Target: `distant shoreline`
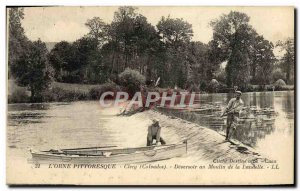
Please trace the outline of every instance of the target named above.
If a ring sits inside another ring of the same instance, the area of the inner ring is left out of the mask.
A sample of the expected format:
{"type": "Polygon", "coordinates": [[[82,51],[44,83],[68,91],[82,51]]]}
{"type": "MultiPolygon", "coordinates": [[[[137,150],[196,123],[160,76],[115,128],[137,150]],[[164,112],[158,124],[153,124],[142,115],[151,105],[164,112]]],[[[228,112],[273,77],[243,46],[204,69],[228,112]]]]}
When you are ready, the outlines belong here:
{"type": "MultiPolygon", "coordinates": [[[[110,84],[75,84],[67,83],[53,82],[50,89],[45,92],[43,96],[44,101],[38,102],[30,102],[30,91],[27,90],[26,87],[21,87],[15,84],[14,80],[8,80],[8,87],[7,102],[8,104],[17,103],[42,103],[63,102],[86,101],[99,100],[101,93],[117,87],[110,87],[110,84]]],[[[251,91],[245,91],[242,93],[261,92],[272,92],[273,90],[271,89],[272,85],[268,85],[266,90],[261,88],[261,86],[256,85],[252,85],[251,91]]],[[[275,88],[274,92],[287,91],[294,91],[294,85],[288,85],[284,86],[275,88]]],[[[218,92],[214,92],[200,91],[199,93],[203,95],[210,94],[215,94],[230,93],[231,89],[227,88],[229,89],[223,90],[219,90],[218,92]]],[[[174,89],[162,88],[158,88],[162,91],[174,91],[174,89]]],[[[175,91],[187,91],[183,90],[179,89],[175,91]]]]}
{"type": "MultiPolygon", "coordinates": [[[[78,100],[62,101],[52,101],[36,102],[8,102],[6,103],[10,105],[19,104],[45,104],[50,103],[48,104],[53,103],[68,103],[77,102],[82,101],[80,102],[91,101],[97,101],[99,100],[91,99],[87,99],[85,100],[78,100]]],[[[223,94],[229,94],[227,93],[199,93],[202,95],[206,95],[223,94]]],[[[285,92],[292,91],[290,92],[294,91],[294,89],[292,90],[283,90],[273,91],[275,92],[285,92]]],[[[264,92],[262,91],[258,91],[254,92],[242,92],[245,93],[255,93],[264,92]]],[[[272,92],[272,91],[265,91],[265,93],[267,93],[272,92]]]]}

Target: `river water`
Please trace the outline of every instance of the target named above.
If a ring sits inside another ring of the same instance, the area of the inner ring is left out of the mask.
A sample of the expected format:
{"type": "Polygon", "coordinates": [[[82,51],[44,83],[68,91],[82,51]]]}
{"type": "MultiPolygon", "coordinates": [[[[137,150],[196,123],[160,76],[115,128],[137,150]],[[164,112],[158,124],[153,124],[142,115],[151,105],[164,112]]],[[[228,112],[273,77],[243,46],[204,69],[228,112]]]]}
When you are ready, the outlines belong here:
{"type": "MultiPolygon", "coordinates": [[[[293,142],[294,130],[294,91],[283,91],[279,92],[258,92],[244,93],[241,99],[243,100],[245,108],[251,108],[252,119],[239,119],[236,125],[236,129],[232,136],[232,138],[237,140],[248,146],[252,147],[261,153],[272,158],[281,158],[282,153],[277,151],[278,148],[283,149],[288,148],[289,150],[293,142]]],[[[220,118],[221,113],[225,108],[230,99],[235,96],[231,93],[225,93],[221,94],[204,94],[198,95],[198,105],[206,107],[206,105],[220,108],[220,111],[199,111],[163,108],[159,108],[163,113],[190,121],[217,131],[221,134],[225,135],[226,125],[226,117],[220,118]]]]}
{"type": "MultiPolygon", "coordinates": [[[[84,102],[58,103],[32,104],[8,104],[7,141],[8,152],[15,157],[30,158],[28,149],[33,148],[37,150],[57,148],[89,147],[111,145],[130,147],[142,146],[146,143],[145,136],[146,129],[150,119],[140,120],[128,125],[125,117],[115,121],[117,110],[109,110],[101,108],[98,102],[94,101],[86,101],[84,102]]],[[[261,120],[259,124],[255,121],[243,122],[237,130],[234,136],[240,141],[254,148],[259,152],[272,157],[276,157],[274,150],[281,148],[293,141],[294,131],[294,91],[289,92],[261,92],[247,93],[243,94],[242,98],[246,106],[255,106],[259,108],[273,107],[276,113],[271,120],[261,120]]],[[[208,94],[201,96],[200,103],[205,104],[220,103],[223,107],[234,96],[230,94],[208,94]]],[[[203,116],[199,122],[203,126],[211,128],[219,132],[224,132],[224,120],[217,119],[203,116]]]]}
{"type": "MultiPolygon", "coordinates": [[[[265,147],[273,145],[275,146],[277,142],[293,139],[294,123],[294,91],[290,92],[261,92],[247,93],[243,94],[242,98],[245,107],[251,107],[260,113],[256,115],[254,113],[255,119],[247,119],[238,121],[236,131],[233,135],[233,137],[247,145],[262,151],[267,152],[265,147]],[[272,112],[268,112],[268,110],[272,110],[272,112]]],[[[233,96],[232,94],[212,94],[210,95],[202,96],[201,102],[206,103],[210,102],[213,103],[220,103],[221,107],[225,107],[226,105],[233,96]]],[[[202,117],[202,122],[206,124],[209,127],[217,131],[225,131],[225,123],[226,119],[221,120],[218,118],[209,118],[207,121],[205,117],[202,117]]]]}
{"type": "MultiPolygon", "coordinates": [[[[235,137],[239,138],[240,141],[251,146],[264,153],[276,158],[273,151],[280,148],[284,149],[285,144],[289,146],[289,142],[293,140],[294,132],[294,94],[293,90],[288,92],[267,92],[251,93],[247,93],[243,95],[243,99],[245,106],[255,106],[259,109],[264,108],[273,108],[277,115],[271,116],[266,115],[264,116],[260,116],[260,121],[251,121],[245,122],[240,124],[240,131],[238,128],[235,137]]],[[[227,95],[227,101],[230,97],[227,95]]],[[[218,99],[217,97],[212,99],[218,99]]]]}

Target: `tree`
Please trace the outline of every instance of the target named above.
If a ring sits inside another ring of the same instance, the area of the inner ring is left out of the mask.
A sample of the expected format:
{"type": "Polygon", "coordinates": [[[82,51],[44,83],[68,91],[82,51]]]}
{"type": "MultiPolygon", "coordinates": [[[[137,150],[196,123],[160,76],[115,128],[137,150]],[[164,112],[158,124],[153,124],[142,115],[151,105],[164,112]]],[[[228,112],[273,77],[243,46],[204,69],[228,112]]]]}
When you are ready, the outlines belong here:
{"type": "Polygon", "coordinates": [[[110,39],[111,39],[113,43],[111,44],[115,46],[115,50],[118,50],[118,52],[113,52],[114,56],[113,55],[112,65],[114,65],[115,54],[118,54],[120,61],[116,61],[120,64],[122,64],[122,66],[121,70],[123,71],[125,68],[130,67],[130,59],[131,59],[133,55],[133,51],[135,31],[134,32],[135,26],[135,18],[137,17],[136,8],[134,7],[128,7],[124,6],[126,7],[120,7],[117,12],[114,13],[114,19],[110,26],[109,31],[110,39]]]}
{"type": "Polygon", "coordinates": [[[8,75],[9,79],[11,75],[11,70],[10,70],[13,65],[15,65],[20,56],[27,50],[28,42],[29,41],[25,35],[24,30],[21,24],[21,20],[24,19],[24,9],[22,8],[10,8],[9,11],[9,15],[8,36],[8,67],[9,70],[8,75]]]}
{"type": "Polygon", "coordinates": [[[229,87],[238,86],[242,88],[245,88],[250,80],[250,71],[249,58],[247,54],[238,49],[234,49],[228,61],[228,63],[225,69],[227,75],[226,76],[226,80],[227,84],[229,87]]]}
{"type": "MultiPolygon", "coordinates": [[[[229,14],[223,15],[217,20],[212,21],[210,24],[213,28],[213,40],[212,44],[218,49],[217,51],[221,54],[217,57],[221,58],[221,62],[228,60],[228,63],[226,67],[227,79],[227,85],[231,87],[234,85],[240,85],[239,83],[243,82],[245,86],[249,79],[245,77],[245,69],[250,69],[249,65],[252,43],[255,36],[256,32],[249,23],[250,17],[244,13],[232,11],[229,14]]],[[[247,75],[250,71],[246,71],[247,75]]]]}
{"type": "Polygon", "coordinates": [[[49,55],[49,61],[55,70],[55,80],[68,83],[104,83],[107,77],[107,68],[103,65],[102,58],[101,50],[98,46],[98,42],[91,38],[86,36],[80,39],[79,39],[73,43],[71,43],[64,41],[59,42],[55,46],[51,51],[49,55]]]}
{"type": "Polygon", "coordinates": [[[294,39],[292,38],[288,38],[287,40],[283,41],[278,41],[276,46],[281,47],[281,51],[285,51],[285,53],[281,60],[281,67],[283,71],[286,75],[286,82],[289,84],[293,84],[293,80],[291,80],[294,75],[295,56],[294,47],[294,39]]]}
{"type": "Polygon", "coordinates": [[[74,47],[75,45],[76,49],[77,54],[76,54],[74,59],[77,61],[78,65],[78,70],[77,70],[80,77],[78,82],[93,83],[101,83],[105,82],[106,76],[106,72],[102,62],[102,57],[101,52],[98,48],[98,44],[95,40],[88,37],[84,37],[74,42],[74,47]]]}
{"type": "Polygon", "coordinates": [[[135,20],[135,27],[134,31],[135,35],[133,38],[133,59],[132,63],[134,67],[140,71],[140,73],[146,76],[147,80],[151,80],[154,76],[156,79],[156,69],[155,67],[157,62],[160,62],[161,50],[163,53],[163,45],[161,41],[160,42],[160,38],[155,29],[156,28],[149,23],[148,24],[147,18],[142,15],[138,15],[135,20]]]}
{"type": "Polygon", "coordinates": [[[155,68],[156,63],[160,62],[159,60],[162,50],[162,44],[156,31],[154,27],[149,22],[148,24],[147,18],[140,14],[136,13],[137,8],[131,7],[120,7],[115,14],[114,19],[110,26],[108,31],[109,37],[109,42],[102,47],[103,59],[106,66],[110,67],[110,74],[117,74],[123,71],[127,67],[138,71],[149,79],[157,75],[155,68]]]}
{"type": "Polygon", "coordinates": [[[119,7],[118,11],[114,13],[114,22],[122,22],[130,18],[135,18],[137,16],[136,9],[137,11],[137,7],[127,6],[121,6],[123,7],[119,7]]]}
{"type": "Polygon", "coordinates": [[[15,65],[12,65],[12,70],[15,75],[17,83],[22,86],[26,86],[30,89],[31,93],[31,101],[34,102],[38,101],[42,101],[41,92],[46,89],[51,81],[51,74],[52,76],[51,68],[48,64],[47,53],[47,49],[45,43],[41,42],[41,40],[37,40],[39,41],[29,42],[28,50],[20,56],[15,65]]]}
{"type": "Polygon", "coordinates": [[[102,19],[98,17],[93,17],[92,19],[88,19],[86,23],[85,24],[89,29],[88,37],[89,37],[96,40],[98,42],[98,46],[101,47],[106,41],[108,37],[107,38],[108,29],[108,25],[105,23],[104,23],[102,19]]]}
{"type": "Polygon", "coordinates": [[[51,51],[49,55],[49,63],[51,64],[55,71],[55,75],[54,76],[57,81],[64,81],[65,77],[69,75],[69,73],[80,68],[79,63],[80,62],[76,60],[77,51],[76,47],[71,43],[64,41],[60,41],[62,42],[57,43],[51,51]]]}
{"type": "Polygon", "coordinates": [[[191,73],[192,67],[193,59],[189,59],[189,51],[194,47],[189,43],[193,35],[192,25],[182,19],[177,18],[175,19],[168,17],[162,17],[160,21],[159,21],[157,25],[158,33],[161,38],[161,40],[164,44],[165,50],[165,60],[163,64],[164,72],[161,77],[163,85],[168,86],[174,86],[176,85],[182,88],[186,86],[189,77],[188,77],[191,73]]]}
{"type": "Polygon", "coordinates": [[[273,70],[272,73],[272,81],[274,82],[280,79],[284,79],[284,77],[285,79],[284,74],[280,68],[277,68],[273,70]]]}
{"type": "Polygon", "coordinates": [[[187,80],[190,84],[192,82],[196,84],[204,83],[206,84],[212,80],[215,76],[215,74],[219,67],[218,63],[213,61],[212,58],[211,52],[211,48],[209,45],[199,42],[191,42],[188,44],[187,57],[186,57],[189,67],[189,71],[187,75],[187,80]]]}
{"type": "Polygon", "coordinates": [[[217,80],[222,83],[225,83],[226,81],[226,73],[224,68],[220,67],[219,68],[216,72],[215,74],[216,80],[217,80]]]}
{"type": "Polygon", "coordinates": [[[274,68],[274,64],[276,60],[276,59],[273,52],[274,47],[272,42],[268,42],[270,41],[264,39],[263,36],[256,36],[255,41],[253,48],[252,55],[252,61],[251,65],[252,69],[251,68],[252,74],[252,82],[256,82],[257,84],[264,85],[269,84],[272,78],[272,72],[274,68]]]}
{"type": "Polygon", "coordinates": [[[165,44],[170,45],[176,47],[176,48],[182,44],[190,41],[193,35],[192,25],[182,19],[183,18],[179,19],[180,18],[173,19],[168,16],[167,18],[163,17],[161,19],[157,25],[158,32],[162,39],[165,44]]]}

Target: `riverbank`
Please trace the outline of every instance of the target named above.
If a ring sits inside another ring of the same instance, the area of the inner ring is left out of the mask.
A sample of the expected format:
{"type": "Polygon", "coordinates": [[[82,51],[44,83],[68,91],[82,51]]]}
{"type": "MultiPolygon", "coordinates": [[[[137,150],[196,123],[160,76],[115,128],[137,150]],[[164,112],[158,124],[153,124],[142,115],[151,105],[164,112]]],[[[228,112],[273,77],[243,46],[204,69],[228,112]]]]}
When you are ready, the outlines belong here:
{"type": "MultiPolygon", "coordinates": [[[[116,84],[112,83],[98,84],[72,84],[68,83],[52,82],[48,89],[44,90],[41,94],[41,101],[37,101],[42,103],[53,102],[65,102],[80,101],[95,100],[99,99],[102,93],[106,91],[116,91],[120,88],[116,84]]],[[[31,92],[25,88],[27,87],[21,87],[16,84],[13,80],[8,80],[8,103],[32,103],[31,98],[30,100],[31,92]]]]}
{"type": "MultiPolygon", "coordinates": [[[[42,94],[42,102],[70,102],[75,101],[98,100],[104,91],[117,91],[125,89],[113,83],[97,84],[73,84],[67,83],[53,82],[47,91],[46,89],[42,94]]],[[[14,80],[8,80],[8,103],[31,103],[30,97],[32,93],[25,88],[26,87],[21,87],[16,84],[14,80]]],[[[249,89],[244,92],[269,92],[273,91],[272,86],[273,85],[269,85],[264,87],[256,85],[249,85],[249,89]]],[[[275,87],[274,91],[287,91],[294,90],[294,85],[287,85],[279,87],[275,87]]],[[[224,90],[220,90],[213,93],[228,93],[232,89],[226,89],[224,90]]],[[[173,89],[159,88],[159,91],[163,92],[164,91],[174,91],[173,89]]],[[[205,91],[201,91],[197,93],[205,94],[210,93],[205,91]]],[[[181,91],[180,89],[176,91],[181,91]]]]}

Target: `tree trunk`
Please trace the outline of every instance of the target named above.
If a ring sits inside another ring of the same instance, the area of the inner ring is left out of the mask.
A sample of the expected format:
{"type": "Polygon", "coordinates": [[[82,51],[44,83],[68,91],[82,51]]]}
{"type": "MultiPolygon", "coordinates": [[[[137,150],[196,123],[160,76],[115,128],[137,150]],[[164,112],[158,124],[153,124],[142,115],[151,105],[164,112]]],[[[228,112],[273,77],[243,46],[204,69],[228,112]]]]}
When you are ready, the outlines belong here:
{"type": "Polygon", "coordinates": [[[286,80],[287,84],[290,84],[290,80],[291,66],[290,59],[288,59],[287,63],[287,67],[286,80]]]}
{"type": "Polygon", "coordinates": [[[115,51],[114,49],[111,63],[112,66],[111,71],[111,75],[113,73],[114,67],[115,51]]]}
{"type": "Polygon", "coordinates": [[[252,67],[252,82],[254,82],[256,75],[256,64],[253,64],[252,67]]]}
{"type": "Polygon", "coordinates": [[[31,102],[35,102],[35,98],[36,92],[35,94],[35,90],[32,86],[30,87],[31,93],[31,97],[30,98],[31,102]]]}

